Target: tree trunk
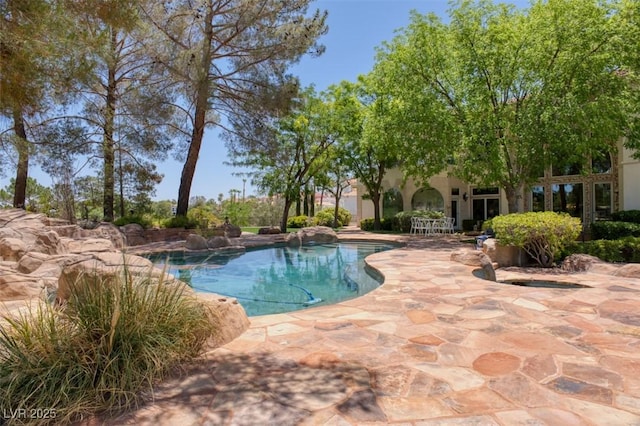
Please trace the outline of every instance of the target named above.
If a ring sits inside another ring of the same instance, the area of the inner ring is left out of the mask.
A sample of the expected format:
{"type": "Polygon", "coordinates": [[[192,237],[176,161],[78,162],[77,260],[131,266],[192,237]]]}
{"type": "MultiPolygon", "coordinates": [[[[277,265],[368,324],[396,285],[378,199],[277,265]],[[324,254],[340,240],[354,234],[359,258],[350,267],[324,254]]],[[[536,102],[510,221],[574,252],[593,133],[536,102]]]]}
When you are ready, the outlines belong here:
{"type": "Polygon", "coordinates": [[[186,216],[189,205],[190,192],[201,147],[206,123],[206,114],[209,106],[210,84],[208,72],[211,62],[211,46],[213,35],[212,18],[213,20],[213,12],[210,7],[203,22],[205,26],[203,33],[202,48],[202,65],[206,71],[199,80],[196,95],[196,100],[193,130],[186,161],[183,167],[179,189],[176,211],[176,216],[186,216]]]}
{"type": "Polygon", "coordinates": [[[512,185],[504,185],[505,194],[507,199],[508,213],[515,213],[522,212],[524,207],[522,202],[523,192],[523,185],[516,186],[512,185]]]}
{"type": "Polygon", "coordinates": [[[310,216],[309,203],[309,190],[308,186],[305,185],[303,192],[303,197],[304,201],[303,208],[303,214],[307,216],[308,217],[310,216]]]}
{"type": "Polygon", "coordinates": [[[285,199],[283,212],[280,225],[280,229],[282,233],[286,233],[287,228],[288,214],[292,204],[292,200],[290,198],[286,197],[285,199]]]}
{"type": "Polygon", "coordinates": [[[21,107],[15,107],[13,111],[14,130],[16,137],[16,149],[18,153],[18,160],[15,183],[14,194],[13,207],[18,208],[25,209],[26,191],[28,177],[29,157],[29,146],[27,138],[23,114],[21,107]]]}
{"type": "Polygon", "coordinates": [[[371,200],[373,204],[374,208],[374,222],[373,229],[376,230],[381,230],[382,226],[381,227],[380,208],[380,200],[381,196],[379,191],[378,191],[373,194],[369,194],[371,195],[371,200]]]}
{"type": "MultiPolygon", "coordinates": [[[[116,101],[116,75],[115,64],[111,63],[108,68],[108,78],[106,98],[105,122],[104,126],[103,149],[104,164],[103,165],[104,182],[103,201],[103,220],[107,222],[112,222],[114,218],[114,160],[114,136],[116,101]]],[[[112,53],[115,57],[115,53],[117,42],[117,31],[112,28],[111,39],[111,45],[112,53]]]]}
{"type": "Polygon", "coordinates": [[[122,165],[122,152],[120,149],[118,152],[119,172],[118,174],[119,184],[120,212],[120,217],[125,217],[124,189],[124,181],[122,165]]]}

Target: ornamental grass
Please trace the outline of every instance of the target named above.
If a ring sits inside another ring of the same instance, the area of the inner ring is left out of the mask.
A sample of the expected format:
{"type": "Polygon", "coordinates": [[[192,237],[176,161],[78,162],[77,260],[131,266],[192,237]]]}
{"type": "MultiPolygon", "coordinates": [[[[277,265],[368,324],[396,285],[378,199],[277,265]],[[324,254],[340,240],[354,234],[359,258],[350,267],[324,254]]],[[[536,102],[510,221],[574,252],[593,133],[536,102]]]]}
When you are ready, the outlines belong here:
{"type": "Polygon", "coordinates": [[[195,298],[189,289],[163,278],[133,277],[124,269],[117,277],[106,280],[97,275],[85,274],[72,286],[69,299],[61,306],[54,306],[43,302],[15,317],[5,317],[0,327],[0,412],[8,424],[30,424],[67,423],[98,414],[112,414],[134,408],[150,395],[153,386],[170,371],[200,354],[206,341],[217,332],[218,322],[213,311],[195,298]]]}

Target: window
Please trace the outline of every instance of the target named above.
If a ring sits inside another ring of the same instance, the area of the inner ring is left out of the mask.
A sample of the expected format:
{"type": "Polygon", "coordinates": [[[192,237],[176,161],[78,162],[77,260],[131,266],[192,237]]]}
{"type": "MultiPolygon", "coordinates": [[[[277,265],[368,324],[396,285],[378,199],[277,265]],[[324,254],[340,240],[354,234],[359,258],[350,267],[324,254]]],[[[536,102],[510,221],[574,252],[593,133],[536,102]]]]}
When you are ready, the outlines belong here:
{"type": "Polygon", "coordinates": [[[413,195],[412,202],[412,210],[435,210],[444,212],[444,200],[442,196],[438,190],[434,189],[426,189],[424,188],[419,190],[413,195]]]}
{"type": "Polygon", "coordinates": [[[572,163],[574,164],[569,164],[561,166],[552,166],[552,175],[555,176],[580,175],[582,171],[582,164],[578,163],[572,163]]]}
{"type": "Polygon", "coordinates": [[[476,221],[483,221],[491,218],[495,216],[499,215],[500,209],[500,202],[499,198],[475,198],[472,203],[472,207],[473,219],[476,221]]]}
{"type": "Polygon", "coordinates": [[[489,188],[473,188],[472,193],[474,196],[479,195],[488,195],[499,194],[499,188],[497,187],[491,187],[489,188]]]}
{"type": "Polygon", "coordinates": [[[572,216],[584,219],[583,210],[584,205],[583,188],[583,184],[579,183],[574,184],[556,184],[552,185],[553,201],[553,211],[558,212],[564,212],[568,213],[572,216]]]}
{"type": "Polygon", "coordinates": [[[451,188],[451,194],[452,196],[456,196],[460,195],[460,191],[459,188],[451,188]]]}
{"type": "Polygon", "coordinates": [[[544,186],[533,186],[532,189],[532,194],[531,211],[536,212],[545,210],[544,190],[544,186]]]}
{"type": "Polygon", "coordinates": [[[592,162],[592,173],[601,174],[607,173],[611,173],[612,164],[611,157],[609,153],[604,153],[593,157],[592,162]]]}
{"type": "Polygon", "coordinates": [[[612,187],[611,183],[594,183],[594,217],[596,220],[601,219],[607,219],[611,217],[612,207],[612,187]]]}

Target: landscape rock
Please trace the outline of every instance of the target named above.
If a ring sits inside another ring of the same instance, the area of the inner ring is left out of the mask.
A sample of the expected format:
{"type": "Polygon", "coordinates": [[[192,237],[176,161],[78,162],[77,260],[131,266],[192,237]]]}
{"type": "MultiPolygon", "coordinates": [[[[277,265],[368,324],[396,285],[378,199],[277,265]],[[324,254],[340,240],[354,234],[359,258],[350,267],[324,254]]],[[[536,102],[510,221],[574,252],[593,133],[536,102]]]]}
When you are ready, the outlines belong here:
{"type": "Polygon", "coordinates": [[[25,253],[27,249],[26,244],[22,240],[17,238],[6,237],[0,239],[0,258],[4,260],[14,261],[18,261],[25,253]]]}
{"type": "Polygon", "coordinates": [[[640,278],[640,264],[631,264],[631,263],[622,266],[616,270],[613,274],[615,276],[629,278],[640,278]]]}
{"type": "Polygon", "coordinates": [[[207,240],[200,235],[196,234],[189,234],[185,242],[185,248],[189,250],[208,250],[207,240]]]}
{"type": "Polygon", "coordinates": [[[491,238],[488,239],[483,242],[483,252],[488,255],[493,263],[495,263],[501,267],[518,266],[520,267],[527,266],[529,262],[525,251],[515,246],[505,246],[500,244],[498,240],[491,238]]]}
{"type": "Polygon", "coordinates": [[[239,226],[228,223],[227,224],[223,224],[222,227],[224,229],[225,235],[229,238],[237,238],[241,236],[242,232],[241,228],[239,226]]]}
{"type": "Polygon", "coordinates": [[[52,258],[52,256],[48,254],[37,252],[28,252],[23,256],[19,259],[17,267],[18,272],[25,274],[29,274],[39,268],[43,263],[52,258]]]}
{"type": "Polygon", "coordinates": [[[585,254],[573,254],[566,257],[561,265],[561,269],[568,272],[582,272],[589,271],[595,265],[593,264],[603,263],[600,259],[594,256],[589,255],[585,254]]]}
{"type": "Polygon", "coordinates": [[[102,222],[95,228],[88,233],[87,237],[91,237],[107,239],[111,241],[116,249],[121,249],[126,246],[125,242],[125,238],[124,233],[120,232],[119,228],[111,223],[102,222]]]}
{"type": "Polygon", "coordinates": [[[218,325],[216,330],[213,335],[205,345],[207,350],[211,350],[223,345],[231,341],[240,335],[249,328],[250,322],[242,306],[238,303],[236,299],[211,293],[197,293],[197,298],[202,301],[211,308],[211,313],[213,317],[213,322],[218,325]]]}
{"type": "Polygon", "coordinates": [[[300,229],[297,233],[299,236],[302,244],[317,243],[333,243],[338,241],[337,235],[333,229],[329,227],[319,226],[309,227],[300,229]]]}
{"type": "Polygon", "coordinates": [[[464,264],[470,266],[481,266],[483,257],[487,257],[483,252],[476,250],[473,251],[469,250],[458,250],[460,251],[453,252],[450,256],[450,260],[464,264]]]}
{"type": "Polygon", "coordinates": [[[126,245],[131,246],[135,246],[145,244],[147,243],[147,239],[145,234],[145,230],[140,224],[134,223],[130,223],[120,227],[120,231],[124,234],[126,243],[126,245]]]}
{"type": "Polygon", "coordinates": [[[258,229],[258,234],[261,235],[267,235],[280,234],[281,232],[280,228],[278,227],[270,226],[272,227],[262,227],[258,229]]]}
{"type": "Polygon", "coordinates": [[[155,280],[165,277],[167,282],[172,281],[178,283],[176,279],[169,275],[165,275],[162,270],[153,267],[153,263],[149,260],[138,256],[120,253],[92,253],[64,266],[58,282],[57,298],[60,302],[69,298],[71,287],[84,277],[88,277],[91,282],[99,283],[102,285],[108,285],[118,279],[125,273],[133,277],[141,277],[155,280]]]}
{"type": "Polygon", "coordinates": [[[284,240],[285,244],[291,247],[297,247],[301,246],[302,242],[301,237],[299,233],[289,233],[285,236],[284,240]]]}
{"type": "Polygon", "coordinates": [[[36,236],[36,240],[34,244],[29,248],[30,251],[34,251],[51,255],[62,254],[68,252],[57,233],[53,231],[40,231],[36,236]]]}
{"type": "Polygon", "coordinates": [[[101,238],[88,238],[78,240],[64,239],[68,248],[68,252],[73,253],[102,252],[115,252],[117,251],[113,244],[112,240],[101,238]]]}
{"type": "Polygon", "coordinates": [[[490,258],[484,253],[480,258],[481,263],[481,267],[484,274],[484,279],[495,282],[497,281],[495,270],[493,266],[490,258]]]}
{"type": "Polygon", "coordinates": [[[231,246],[231,242],[229,238],[222,236],[217,236],[210,238],[206,243],[208,248],[213,249],[231,246]]]}
{"type": "Polygon", "coordinates": [[[8,300],[29,299],[42,296],[45,285],[42,279],[37,277],[34,277],[16,272],[4,267],[0,267],[0,300],[8,300]]]}

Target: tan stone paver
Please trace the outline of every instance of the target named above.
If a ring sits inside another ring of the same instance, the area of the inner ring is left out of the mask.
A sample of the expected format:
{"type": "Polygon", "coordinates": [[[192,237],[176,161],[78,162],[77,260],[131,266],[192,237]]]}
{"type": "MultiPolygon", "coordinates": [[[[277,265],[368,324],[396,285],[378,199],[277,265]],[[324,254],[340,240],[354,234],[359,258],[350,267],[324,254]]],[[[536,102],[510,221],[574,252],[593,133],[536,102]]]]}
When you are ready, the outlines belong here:
{"type": "MultiPolygon", "coordinates": [[[[208,354],[196,365],[189,367],[186,374],[163,383],[156,391],[155,401],[126,416],[108,420],[106,424],[193,425],[346,425],[375,424],[425,425],[640,425],[640,280],[585,273],[568,275],[554,271],[553,276],[537,275],[538,279],[551,279],[588,285],[593,288],[561,289],[522,287],[484,281],[472,275],[474,268],[449,261],[451,251],[471,246],[460,243],[456,237],[406,238],[407,246],[370,256],[366,261],[385,276],[385,284],[363,297],[330,306],[317,306],[291,313],[251,318],[251,328],[236,340],[208,354]]],[[[532,273],[510,268],[496,271],[499,279],[530,277],[532,273]]],[[[342,238],[385,239],[389,237],[351,231],[342,238]]]]}

